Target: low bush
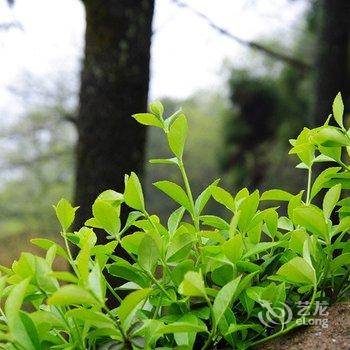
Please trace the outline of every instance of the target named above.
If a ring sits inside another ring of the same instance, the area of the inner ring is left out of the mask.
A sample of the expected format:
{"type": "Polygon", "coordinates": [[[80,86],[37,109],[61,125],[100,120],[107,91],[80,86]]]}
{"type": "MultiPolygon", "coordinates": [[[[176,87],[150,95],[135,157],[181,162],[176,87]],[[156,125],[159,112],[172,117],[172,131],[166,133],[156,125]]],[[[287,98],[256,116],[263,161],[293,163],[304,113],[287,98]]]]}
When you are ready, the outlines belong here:
{"type": "Polygon", "coordinates": [[[46,250],[45,258],[24,252],[11,268],[1,267],[0,286],[0,348],[5,349],[179,349],[248,348],[285,333],[314,317],[325,305],[345,297],[349,289],[350,249],[348,234],[350,227],[350,197],[342,197],[344,190],[350,189],[350,167],[345,160],[350,149],[350,137],[343,124],[343,104],[339,93],[333,103],[333,120],[330,116],[323,126],[312,129],[305,128],[292,143],[291,154],[296,154],[302,162],[297,166],[307,172],[307,189],[294,195],[280,189],[272,189],[260,194],[257,190],[251,193],[246,188],[233,195],[219,186],[219,180],[210,184],[198,197],[194,199],[183,161],[183,155],[187,132],[187,121],[184,113],[178,112],[163,120],[163,107],[158,101],[150,105],[150,112],[132,116],[140,123],[158,127],[167,139],[172,158],[150,160],[155,164],[164,164],[180,171],[183,181],[182,185],[165,180],[154,183],[155,187],[178,204],[178,208],[170,215],[166,224],[161,222],[157,215],[148,213],[139,179],[135,173],[126,176],[124,193],[107,190],[98,197],[92,207],[93,215],[78,232],[70,232],[77,208],[63,199],[54,207],[61,226],[65,247],[46,239],[35,239],[31,242],[46,250]],[[208,200],[215,200],[227,209],[230,220],[205,213],[208,200]],[[57,256],[67,259],[72,271],[53,271],[52,264],[57,256]],[[321,162],[332,162],[337,164],[313,176],[314,165],[321,162]],[[106,278],[109,274],[125,280],[124,284],[116,288],[110,285],[106,278]],[[123,205],[131,209],[126,222],[121,225],[120,214],[123,205]],[[114,253],[119,244],[131,258],[127,261],[114,253]],[[105,233],[110,242],[99,246],[94,228],[98,234],[105,233]],[[107,291],[119,306],[113,309],[108,308],[107,291]],[[70,249],[71,244],[78,248],[78,254],[73,256],[70,249]],[[337,126],[330,126],[330,121],[335,122],[337,126]]]}

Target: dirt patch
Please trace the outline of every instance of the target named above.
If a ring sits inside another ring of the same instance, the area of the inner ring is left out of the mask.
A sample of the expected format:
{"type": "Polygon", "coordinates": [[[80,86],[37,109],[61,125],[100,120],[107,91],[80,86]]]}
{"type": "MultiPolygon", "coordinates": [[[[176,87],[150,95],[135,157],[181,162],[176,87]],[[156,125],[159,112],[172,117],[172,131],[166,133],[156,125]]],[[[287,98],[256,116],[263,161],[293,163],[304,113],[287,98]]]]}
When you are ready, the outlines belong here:
{"type": "Polygon", "coordinates": [[[311,326],[297,329],[279,338],[272,340],[254,349],[257,350],[350,350],[350,301],[346,302],[339,302],[328,308],[329,315],[325,317],[328,319],[328,327],[324,328],[320,325],[311,326]]]}

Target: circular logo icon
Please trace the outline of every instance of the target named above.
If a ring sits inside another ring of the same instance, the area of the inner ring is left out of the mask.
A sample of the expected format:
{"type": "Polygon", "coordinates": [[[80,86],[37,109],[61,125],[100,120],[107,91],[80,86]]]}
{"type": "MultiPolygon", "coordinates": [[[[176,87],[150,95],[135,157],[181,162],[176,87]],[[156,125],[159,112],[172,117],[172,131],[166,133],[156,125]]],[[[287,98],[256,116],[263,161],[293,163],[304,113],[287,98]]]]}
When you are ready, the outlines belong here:
{"type": "Polygon", "coordinates": [[[271,328],[277,325],[286,324],[290,322],[293,318],[293,314],[292,310],[288,305],[284,303],[279,303],[281,304],[277,306],[273,306],[268,301],[262,303],[264,310],[258,313],[258,317],[261,323],[265,326],[271,328]]]}

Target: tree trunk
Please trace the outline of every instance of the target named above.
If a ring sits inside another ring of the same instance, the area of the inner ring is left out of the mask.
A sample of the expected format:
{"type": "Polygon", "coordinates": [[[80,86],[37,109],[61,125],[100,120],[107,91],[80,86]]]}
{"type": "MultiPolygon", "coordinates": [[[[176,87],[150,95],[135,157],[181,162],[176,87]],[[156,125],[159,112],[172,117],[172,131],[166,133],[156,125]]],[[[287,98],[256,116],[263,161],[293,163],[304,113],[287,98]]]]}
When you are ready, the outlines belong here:
{"type": "Polygon", "coordinates": [[[134,113],[146,110],[149,84],[149,68],[154,0],[144,0],[140,1],[128,0],[85,0],[86,16],[85,54],[81,78],[81,86],[78,117],[77,121],[78,135],[76,173],[75,204],[80,206],[74,228],[80,228],[91,215],[91,206],[98,194],[107,189],[123,191],[124,183],[124,174],[133,170],[139,174],[142,173],[144,158],[145,136],[145,128],[141,126],[130,116],[134,113]]]}
{"type": "Polygon", "coordinates": [[[320,0],[320,16],[318,40],[318,45],[315,66],[316,70],[315,83],[315,92],[314,119],[315,125],[322,125],[331,111],[331,105],[334,98],[340,90],[346,102],[349,96],[349,61],[350,57],[349,52],[350,26],[350,0],[320,0]]]}
{"type": "MultiPolygon", "coordinates": [[[[131,116],[135,112],[146,111],[148,98],[150,51],[154,0],[85,0],[86,18],[85,54],[82,72],[79,107],[77,122],[78,135],[76,169],[75,204],[80,206],[74,225],[76,230],[80,229],[86,220],[92,216],[91,207],[97,196],[106,189],[112,189],[122,192],[124,188],[124,174],[133,171],[142,174],[144,159],[145,137],[145,128],[139,125],[131,116]]],[[[114,286],[121,284],[122,280],[108,276],[109,283],[114,286]]],[[[117,306],[117,300],[109,298],[107,303],[111,309],[117,306]]],[[[106,242],[105,233],[98,234],[100,245],[106,242]]],[[[121,250],[118,254],[125,257],[125,253],[121,250]]]]}

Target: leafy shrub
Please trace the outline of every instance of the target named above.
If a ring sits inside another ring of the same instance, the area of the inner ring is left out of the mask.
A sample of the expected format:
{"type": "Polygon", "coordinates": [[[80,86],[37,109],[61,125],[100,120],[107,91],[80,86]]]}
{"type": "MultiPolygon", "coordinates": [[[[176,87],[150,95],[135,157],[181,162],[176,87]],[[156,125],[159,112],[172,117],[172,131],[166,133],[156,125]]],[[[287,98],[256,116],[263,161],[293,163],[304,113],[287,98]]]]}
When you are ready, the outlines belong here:
{"type": "Polygon", "coordinates": [[[150,160],[156,164],[165,164],[179,169],[183,179],[183,186],[164,180],[153,184],[179,205],[164,225],[157,216],[147,212],[140,182],[135,172],[125,177],[125,193],[107,190],[98,197],[92,207],[93,217],[77,232],[69,231],[77,209],[63,199],[55,206],[56,214],[61,225],[65,248],[44,238],[31,241],[47,251],[45,258],[25,253],[10,268],[1,267],[0,294],[2,300],[0,330],[0,347],[4,349],[173,349],[202,349],[230,347],[244,349],[287,332],[302,323],[297,313],[297,303],[306,305],[303,315],[309,315],[320,301],[332,302],[344,296],[349,289],[350,249],[347,233],[350,228],[350,197],[341,199],[342,191],[350,188],[350,168],[343,160],[343,150],[349,151],[350,138],[343,124],[343,105],[339,94],[333,103],[333,116],[338,126],[329,125],[330,117],[323,126],[313,129],[304,128],[296,140],[291,140],[292,148],[290,153],[297,155],[302,162],[297,167],[307,169],[307,189],[295,195],[276,188],[260,194],[243,189],[234,196],[219,186],[219,181],[210,184],[197,198],[193,197],[183,161],[183,155],[187,132],[187,123],[185,115],[177,113],[164,120],[162,106],[158,101],[150,105],[150,112],[133,116],[140,123],[157,127],[165,133],[173,158],[150,160]],[[204,209],[211,198],[223,205],[232,219],[227,221],[220,217],[205,214],[204,209]],[[57,255],[69,261],[72,272],[52,271],[52,265],[57,255]],[[316,162],[335,162],[338,166],[327,168],[313,180],[312,171],[316,162]],[[110,286],[104,277],[108,274],[124,279],[126,283],[117,289],[110,286]],[[98,245],[94,228],[104,230],[110,242],[105,245],[98,245]],[[131,257],[132,264],[113,253],[117,245],[121,245],[131,257]],[[108,289],[120,306],[110,310],[106,304],[106,290],[108,289]],[[121,226],[120,211],[123,205],[132,209],[125,224],[121,226]],[[312,204],[326,188],[321,208],[312,204]],[[80,250],[76,257],[71,256],[70,243],[80,250]],[[293,312],[292,316],[281,309],[286,305],[293,312]],[[281,205],[267,207],[268,202],[281,205]],[[272,323],[266,326],[266,318],[272,323]]]}

